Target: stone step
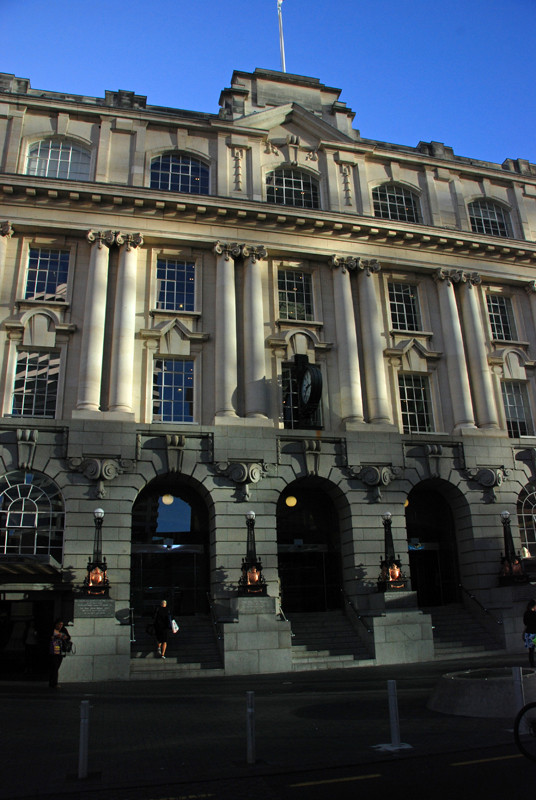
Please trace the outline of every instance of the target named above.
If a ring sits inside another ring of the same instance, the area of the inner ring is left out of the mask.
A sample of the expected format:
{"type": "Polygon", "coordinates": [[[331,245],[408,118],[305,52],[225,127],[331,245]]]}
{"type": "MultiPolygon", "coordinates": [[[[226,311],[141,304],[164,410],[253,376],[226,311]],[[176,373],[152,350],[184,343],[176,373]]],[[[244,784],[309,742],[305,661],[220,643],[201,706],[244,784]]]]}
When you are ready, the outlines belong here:
{"type": "Polygon", "coordinates": [[[294,614],[289,616],[293,636],[292,643],[292,668],[299,671],[343,668],[361,666],[365,663],[374,663],[351,623],[342,611],[331,611],[305,614],[294,614]]]}

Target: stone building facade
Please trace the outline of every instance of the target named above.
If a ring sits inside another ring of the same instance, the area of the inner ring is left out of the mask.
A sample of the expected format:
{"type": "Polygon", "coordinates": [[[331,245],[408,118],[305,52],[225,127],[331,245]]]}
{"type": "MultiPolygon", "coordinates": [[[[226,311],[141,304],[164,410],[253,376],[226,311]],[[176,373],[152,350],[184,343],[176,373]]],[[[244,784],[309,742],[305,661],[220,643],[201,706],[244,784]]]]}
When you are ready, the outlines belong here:
{"type": "Polygon", "coordinates": [[[220,623],[226,672],[268,672],[290,668],[291,639],[285,616],[345,608],[361,619],[376,664],[432,658],[429,607],[463,603],[477,615],[484,606],[500,621],[501,645],[512,648],[528,584],[505,578],[503,510],[509,511],[513,546],[529,570],[536,540],[533,510],[536,503],[536,165],[518,158],[495,164],[456,155],[450,147],[434,141],[405,146],[365,139],[354,126],[354,113],[339,99],[340,91],[307,77],[258,70],[234,73],[215,114],[151,106],[132,91],[106,91],[103,99],[32,89],[29,80],[0,74],[0,374],[1,618],[5,648],[27,646],[30,627],[43,637],[54,615],[73,620],[78,652],[64,668],[66,679],[129,678],[132,635],[164,595],[177,615],[239,620],[239,625],[220,623]],[[267,598],[237,598],[249,509],[255,512],[255,542],[267,587],[267,598]],[[94,508],[103,508],[102,544],[110,585],[109,598],[86,599],[84,585],[95,542],[94,508]],[[378,582],[389,531],[401,576],[400,593],[378,582]]]}

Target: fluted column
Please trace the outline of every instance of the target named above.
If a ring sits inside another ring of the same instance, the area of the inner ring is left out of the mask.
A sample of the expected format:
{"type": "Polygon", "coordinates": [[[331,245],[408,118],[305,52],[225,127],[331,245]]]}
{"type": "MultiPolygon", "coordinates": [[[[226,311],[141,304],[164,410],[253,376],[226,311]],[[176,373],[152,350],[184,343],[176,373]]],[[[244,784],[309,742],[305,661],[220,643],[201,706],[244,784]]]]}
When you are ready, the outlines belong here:
{"type": "Polygon", "coordinates": [[[490,429],[499,428],[499,423],[493,388],[492,378],[487,356],[485,337],[480,313],[476,287],[482,283],[481,277],[476,273],[469,274],[463,273],[460,277],[461,286],[460,290],[462,315],[470,378],[477,424],[479,428],[490,429]]]}
{"type": "Polygon", "coordinates": [[[447,372],[450,389],[452,410],[455,429],[470,427],[475,427],[465,355],[461,328],[454,289],[454,282],[459,282],[459,275],[456,271],[451,273],[439,268],[434,275],[437,284],[447,372]]]}
{"type": "Polygon", "coordinates": [[[121,247],[114,312],[111,366],[110,401],[110,411],[132,413],[135,325],[137,260],[139,247],[144,243],[140,234],[118,234],[116,238],[117,244],[121,247]]]}
{"type": "Polygon", "coordinates": [[[87,283],[79,369],[77,410],[99,411],[100,405],[104,337],[109,259],[109,247],[115,240],[115,234],[110,231],[103,233],[90,230],[87,234],[87,240],[92,245],[87,283]]]}
{"type": "Polygon", "coordinates": [[[369,422],[374,423],[385,423],[390,422],[391,418],[385,371],[378,300],[375,286],[376,280],[375,276],[380,270],[380,263],[376,260],[366,260],[358,259],[357,268],[359,272],[358,283],[359,311],[365,373],[365,389],[367,401],[369,422]]]}
{"type": "Polygon", "coordinates": [[[356,268],[356,258],[340,258],[334,255],[329,262],[333,270],[335,313],[341,410],[341,415],[343,422],[363,422],[363,407],[355,316],[351,292],[350,271],[356,268]]]}
{"type": "Polygon", "coordinates": [[[10,222],[9,221],[0,222],[0,270],[2,275],[5,267],[8,242],[14,232],[10,222]]]}
{"type": "Polygon", "coordinates": [[[266,416],[265,355],[263,301],[261,268],[260,261],[266,257],[267,251],[263,246],[249,247],[244,246],[241,251],[245,262],[244,289],[244,358],[245,380],[245,416],[255,418],[266,416]]]}
{"type": "Polygon", "coordinates": [[[239,257],[242,249],[236,244],[228,244],[217,242],[214,247],[217,261],[216,272],[216,319],[215,330],[216,334],[215,349],[215,401],[216,417],[237,417],[235,405],[237,386],[237,339],[235,282],[234,259],[239,257]]]}

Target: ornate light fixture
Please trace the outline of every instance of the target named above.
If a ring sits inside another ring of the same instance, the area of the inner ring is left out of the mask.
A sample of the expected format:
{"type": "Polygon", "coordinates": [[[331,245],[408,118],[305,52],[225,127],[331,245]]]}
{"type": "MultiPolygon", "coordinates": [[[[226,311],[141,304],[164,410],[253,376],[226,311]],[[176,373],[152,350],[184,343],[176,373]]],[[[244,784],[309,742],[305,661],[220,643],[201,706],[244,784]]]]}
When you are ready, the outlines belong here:
{"type": "Polygon", "coordinates": [[[94,512],[94,522],[95,528],[93,552],[93,558],[88,560],[87,573],[84,583],[85,588],[88,595],[97,596],[103,596],[108,594],[109,585],[106,560],[102,555],[102,528],[104,516],[104,510],[98,507],[94,512]]]}
{"type": "Polygon", "coordinates": [[[246,557],[243,559],[241,569],[242,574],[239,580],[238,591],[240,595],[266,595],[267,588],[265,580],[262,574],[262,567],[261,560],[257,558],[256,553],[255,536],[254,532],[255,522],[255,512],[251,510],[246,513],[247,539],[246,557]]]}
{"type": "Polygon", "coordinates": [[[378,578],[378,590],[382,592],[388,590],[405,589],[407,584],[407,579],[402,571],[400,559],[395,557],[394,547],[392,533],[392,514],[386,511],[382,516],[382,520],[384,528],[384,558],[380,560],[380,574],[378,578]]]}

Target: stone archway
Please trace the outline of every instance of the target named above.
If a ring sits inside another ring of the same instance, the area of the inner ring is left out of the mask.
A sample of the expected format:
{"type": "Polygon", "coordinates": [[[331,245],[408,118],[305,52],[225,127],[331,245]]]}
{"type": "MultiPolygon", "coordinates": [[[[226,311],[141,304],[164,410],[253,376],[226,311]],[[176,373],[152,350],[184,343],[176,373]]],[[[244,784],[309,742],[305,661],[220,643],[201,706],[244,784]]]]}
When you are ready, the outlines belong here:
{"type": "Polygon", "coordinates": [[[460,571],[458,554],[457,535],[463,525],[467,524],[468,514],[462,513],[467,506],[467,502],[459,490],[447,482],[439,479],[432,479],[421,482],[409,492],[405,510],[410,569],[412,581],[412,588],[416,591],[419,605],[425,607],[460,602],[460,571]]]}

